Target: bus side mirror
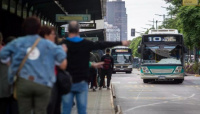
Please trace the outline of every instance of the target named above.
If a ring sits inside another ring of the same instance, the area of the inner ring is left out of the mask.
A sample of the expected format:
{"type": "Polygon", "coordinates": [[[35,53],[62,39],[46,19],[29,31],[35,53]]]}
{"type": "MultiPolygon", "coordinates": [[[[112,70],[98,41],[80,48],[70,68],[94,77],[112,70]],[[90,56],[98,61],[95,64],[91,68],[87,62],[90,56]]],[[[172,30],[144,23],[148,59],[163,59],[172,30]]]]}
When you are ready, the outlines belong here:
{"type": "Polygon", "coordinates": [[[141,48],[142,47],[138,46],[138,53],[141,53],[141,48]]]}

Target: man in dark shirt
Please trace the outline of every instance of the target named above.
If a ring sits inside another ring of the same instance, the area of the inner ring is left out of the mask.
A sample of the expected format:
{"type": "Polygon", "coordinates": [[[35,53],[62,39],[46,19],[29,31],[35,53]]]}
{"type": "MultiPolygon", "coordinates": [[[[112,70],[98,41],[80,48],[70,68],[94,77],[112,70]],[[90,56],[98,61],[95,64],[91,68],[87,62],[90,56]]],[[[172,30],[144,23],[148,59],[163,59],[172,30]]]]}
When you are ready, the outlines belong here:
{"type": "Polygon", "coordinates": [[[109,90],[112,73],[114,65],[114,61],[112,57],[110,55],[110,49],[106,49],[106,55],[105,55],[101,58],[101,62],[102,60],[104,63],[102,70],[101,79],[100,83],[100,87],[99,90],[103,89],[102,88],[105,77],[106,74],[107,78],[107,89],[109,90]]]}
{"type": "Polygon", "coordinates": [[[79,23],[75,21],[71,21],[69,24],[68,29],[69,33],[67,38],[62,42],[67,45],[68,49],[67,57],[68,61],[68,66],[66,70],[67,71],[72,75],[72,78],[73,82],[70,93],[63,95],[62,100],[62,114],[70,114],[71,112],[74,97],[76,97],[78,112],[78,114],[87,114],[87,110],[86,112],[87,106],[88,90],[89,68],[89,64],[90,52],[93,50],[104,49],[106,48],[115,46],[120,45],[126,46],[130,44],[129,43],[128,41],[116,42],[94,42],[90,41],[80,38],[79,33],[79,23]]]}

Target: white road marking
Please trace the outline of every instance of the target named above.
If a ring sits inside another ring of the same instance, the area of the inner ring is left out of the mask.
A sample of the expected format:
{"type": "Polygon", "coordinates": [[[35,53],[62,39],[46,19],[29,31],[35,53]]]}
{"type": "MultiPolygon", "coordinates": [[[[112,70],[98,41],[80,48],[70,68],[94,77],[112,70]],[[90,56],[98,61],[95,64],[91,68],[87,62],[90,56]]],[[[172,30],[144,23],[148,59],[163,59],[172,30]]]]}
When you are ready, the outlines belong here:
{"type": "Polygon", "coordinates": [[[172,95],[176,97],[182,97],[174,94],[173,94],[172,95]]]}
{"type": "Polygon", "coordinates": [[[193,94],[189,97],[187,98],[191,98],[195,96],[195,94],[193,94]]]}
{"type": "Polygon", "coordinates": [[[119,84],[122,82],[113,82],[111,83],[119,84]]]}
{"type": "Polygon", "coordinates": [[[168,101],[164,101],[162,102],[154,103],[150,104],[137,106],[132,108],[125,111],[125,113],[135,109],[144,107],[157,105],[160,104],[168,103],[168,101]]]}
{"type": "Polygon", "coordinates": [[[142,89],[137,96],[136,101],[135,99],[135,103],[138,99],[140,95],[143,91],[145,89],[142,89]]]}
{"type": "MultiPolygon", "coordinates": [[[[123,112],[125,113],[135,109],[142,108],[143,107],[152,106],[156,105],[169,103],[171,101],[179,101],[181,100],[172,100],[168,101],[166,101],[155,103],[144,105],[137,106],[129,109],[123,112]]],[[[191,98],[195,96],[195,94],[193,94],[190,96],[185,98],[184,100],[190,99],[191,98]]]]}
{"type": "Polygon", "coordinates": [[[130,84],[137,84],[139,82],[127,82],[130,84]]]}

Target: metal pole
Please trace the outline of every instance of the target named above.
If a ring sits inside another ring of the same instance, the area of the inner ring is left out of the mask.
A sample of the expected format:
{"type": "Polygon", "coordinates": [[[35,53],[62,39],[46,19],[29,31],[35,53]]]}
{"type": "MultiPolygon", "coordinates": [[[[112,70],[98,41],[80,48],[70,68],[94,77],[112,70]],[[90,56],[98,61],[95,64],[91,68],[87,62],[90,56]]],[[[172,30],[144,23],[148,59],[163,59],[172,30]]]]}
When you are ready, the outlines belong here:
{"type": "Polygon", "coordinates": [[[165,22],[165,13],[163,16],[163,22],[165,22]]]}
{"type": "Polygon", "coordinates": [[[155,29],[154,25],[155,21],[154,23],[154,17],[153,20],[153,29],[155,29]]]}
{"type": "Polygon", "coordinates": [[[163,20],[164,26],[165,28],[165,13],[163,16],[163,20]]]}
{"type": "Polygon", "coordinates": [[[156,28],[157,30],[157,25],[158,21],[156,19],[156,28]]]}

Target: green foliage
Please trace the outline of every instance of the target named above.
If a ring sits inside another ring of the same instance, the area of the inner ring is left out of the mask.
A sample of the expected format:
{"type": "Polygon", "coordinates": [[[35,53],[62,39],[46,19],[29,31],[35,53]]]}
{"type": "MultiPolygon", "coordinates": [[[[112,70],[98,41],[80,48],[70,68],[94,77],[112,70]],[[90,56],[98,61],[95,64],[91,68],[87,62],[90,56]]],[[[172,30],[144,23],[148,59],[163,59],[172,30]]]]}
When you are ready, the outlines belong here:
{"type": "Polygon", "coordinates": [[[185,40],[187,45],[189,46],[191,45],[199,47],[200,40],[199,36],[200,38],[200,31],[199,33],[200,29],[200,7],[191,6],[187,7],[189,6],[182,6],[184,7],[180,7],[179,12],[177,16],[178,19],[179,17],[180,22],[180,26],[182,29],[182,31],[185,37],[186,37],[185,40]]]}
{"type": "Polygon", "coordinates": [[[193,69],[194,73],[198,74],[199,65],[198,62],[195,62],[194,66],[193,64],[193,69]]]}
{"type": "Polygon", "coordinates": [[[130,48],[131,48],[133,52],[133,56],[136,57],[140,57],[142,56],[138,53],[137,49],[138,51],[138,46],[139,46],[142,39],[142,37],[140,36],[132,40],[131,45],[130,43],[130,48]]]}
{"type": "Polygon", "coordinates": [[[182,6],[182,0],[164,0],[168,3],[170,3],[170,6],[166,9],[169,11],[169,15],[173,15],[173,18],[167,19],[165,21],[161,27],[161,28],[172,29],[178,29],[180,33],[182,33],[184,36],[184,42],[186,46],[190,49],[193,49],[194,45],[195,46],[199,48],[200,48],[200,12],[200,7],[192,6],[182,6]]]}

